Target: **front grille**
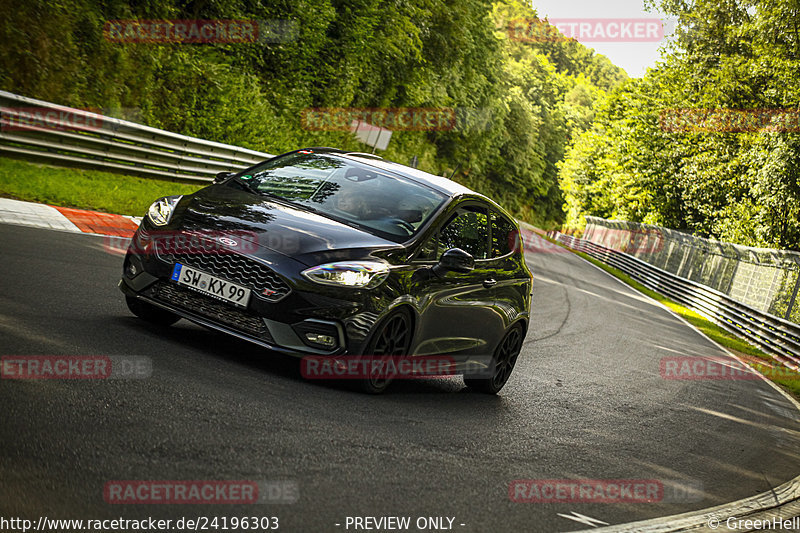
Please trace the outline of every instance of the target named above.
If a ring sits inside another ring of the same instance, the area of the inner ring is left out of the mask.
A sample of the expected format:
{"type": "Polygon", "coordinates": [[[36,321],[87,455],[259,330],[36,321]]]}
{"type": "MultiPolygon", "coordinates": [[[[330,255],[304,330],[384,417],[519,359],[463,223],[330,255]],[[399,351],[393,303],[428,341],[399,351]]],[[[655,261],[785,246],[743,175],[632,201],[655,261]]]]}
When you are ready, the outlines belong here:
{"type": "Polygon", "coordinates": [[[157,282],[154,286],[150,295],[155,299],[223,324],[231,328],[273,344],[270,333],[262,319],[255,315],[243,310],[236,309],[224,303],[181,287],[175,284],[166,282],[157,282]]]}
{"type": "Polygon", "coordinates": [[[249,287],[257,297],[273,302],[277,302],[290,293],[292,289],[272,269],[254,260],[232,252],[202,252],[198,247],[197,251],[191,250],[179,253],[169,252],[161,252],[157,254],[161,260],[171,264],[179,263],[194,267],[220,277],[249,287]]]}

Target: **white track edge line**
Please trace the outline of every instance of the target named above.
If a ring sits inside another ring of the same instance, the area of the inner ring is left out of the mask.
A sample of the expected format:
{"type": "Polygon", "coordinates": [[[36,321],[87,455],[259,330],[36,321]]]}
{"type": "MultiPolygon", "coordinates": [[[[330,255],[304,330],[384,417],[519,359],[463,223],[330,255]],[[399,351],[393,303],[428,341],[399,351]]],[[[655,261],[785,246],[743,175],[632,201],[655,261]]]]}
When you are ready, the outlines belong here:
{"type": "MultiPolygon", "coordinates": [[[[777,505],[767,507],[763,506],[760,510],[768,510],[795,500],[800,494],[800,475],[775,488],[770,492],[765,492],[750,497],[713,507],[659,518],[614,525],[598,529],[585,530],[583,531],[610,532],[629,529],[634,526],[641,526],[660,525],[666,528],[674,527],[679,529],[659,529],[663,531],[678,531],[689,527],[696,528],[705,526],[710,518],[715,517],[715,512],[729,509],[733,507],[743,507],[748,503],[753,503],[768,496],[777,501],[777,505]],[[781,488],[781,498],[775,494],[777,488],[781,488]],[[792,496],[783,496],[788,493],[792,496]]],[[[725,347],[721,345],[671,309],[652,297],[636,289],[616,276],[575,253],[571,248],[566,248],[576,257],[585,262],[637,294],[648,298],[717,347],[723,352],[749,369],[784,397],[800,412],[800,403],[785,391],[762,374],[751,367],[740,358],[725,347]]]]}

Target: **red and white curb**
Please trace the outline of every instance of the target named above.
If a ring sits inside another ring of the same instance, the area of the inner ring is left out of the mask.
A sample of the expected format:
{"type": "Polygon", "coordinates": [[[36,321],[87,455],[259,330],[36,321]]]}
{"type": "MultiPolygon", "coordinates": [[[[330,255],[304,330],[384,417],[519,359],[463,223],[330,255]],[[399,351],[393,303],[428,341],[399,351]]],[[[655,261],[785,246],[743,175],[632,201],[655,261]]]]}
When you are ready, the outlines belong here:
{"type": "Polygon", "coordinates": [[[0,223],[51,229],[76,233],[85,233],[130,238],[141,221],[140,217],[135,217],[47,205],[4,198],[0,198],[0,223]]]}

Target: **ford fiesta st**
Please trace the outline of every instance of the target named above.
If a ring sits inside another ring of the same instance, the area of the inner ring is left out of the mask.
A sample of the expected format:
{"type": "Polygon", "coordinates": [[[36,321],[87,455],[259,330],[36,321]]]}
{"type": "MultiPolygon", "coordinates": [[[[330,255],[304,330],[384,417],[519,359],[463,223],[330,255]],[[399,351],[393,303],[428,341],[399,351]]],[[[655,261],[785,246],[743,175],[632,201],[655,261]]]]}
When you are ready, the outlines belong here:
{"type": "MultiPolygon", "coordinates": [[[[133,238],[125,258],[120,286],[131,312],[145,320],[167,326],[182,318],[286,354],[335,358],[357,354],[421,357],[443,355],[454,358],[469,388],[496,394],[510,378],[528,328],[533,278],[525,263],[516,223],[502,208],[487,198],[452,181],[370,155],[325,148],[312,148],[286,153],[237,173],[220,173],[213,184],[191,195],[163,197],[152,204],[133,238]]],[[[360,380],[368,392],[381,392],[390,380],[380,375],[360,380]]]]}

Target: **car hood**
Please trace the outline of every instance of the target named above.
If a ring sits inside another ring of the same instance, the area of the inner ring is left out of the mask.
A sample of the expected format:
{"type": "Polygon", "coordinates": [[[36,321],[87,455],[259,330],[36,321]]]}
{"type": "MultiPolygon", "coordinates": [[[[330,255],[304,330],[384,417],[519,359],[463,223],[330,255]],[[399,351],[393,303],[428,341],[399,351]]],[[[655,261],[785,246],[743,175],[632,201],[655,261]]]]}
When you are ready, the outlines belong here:
{"type": "Polygon", "coordinates": [[[401,245],[320,215],[229,186],[220,184],[210,186],[182,199],[175,212],[175,221],[183,230],[204,231],[228,235],[235,240],[247,243],[245,247],[251,255],[257,256],[270,251],[282,254],[309,266],[331,261],[363,259],[379,252],[402,249],[401,245]]]}

